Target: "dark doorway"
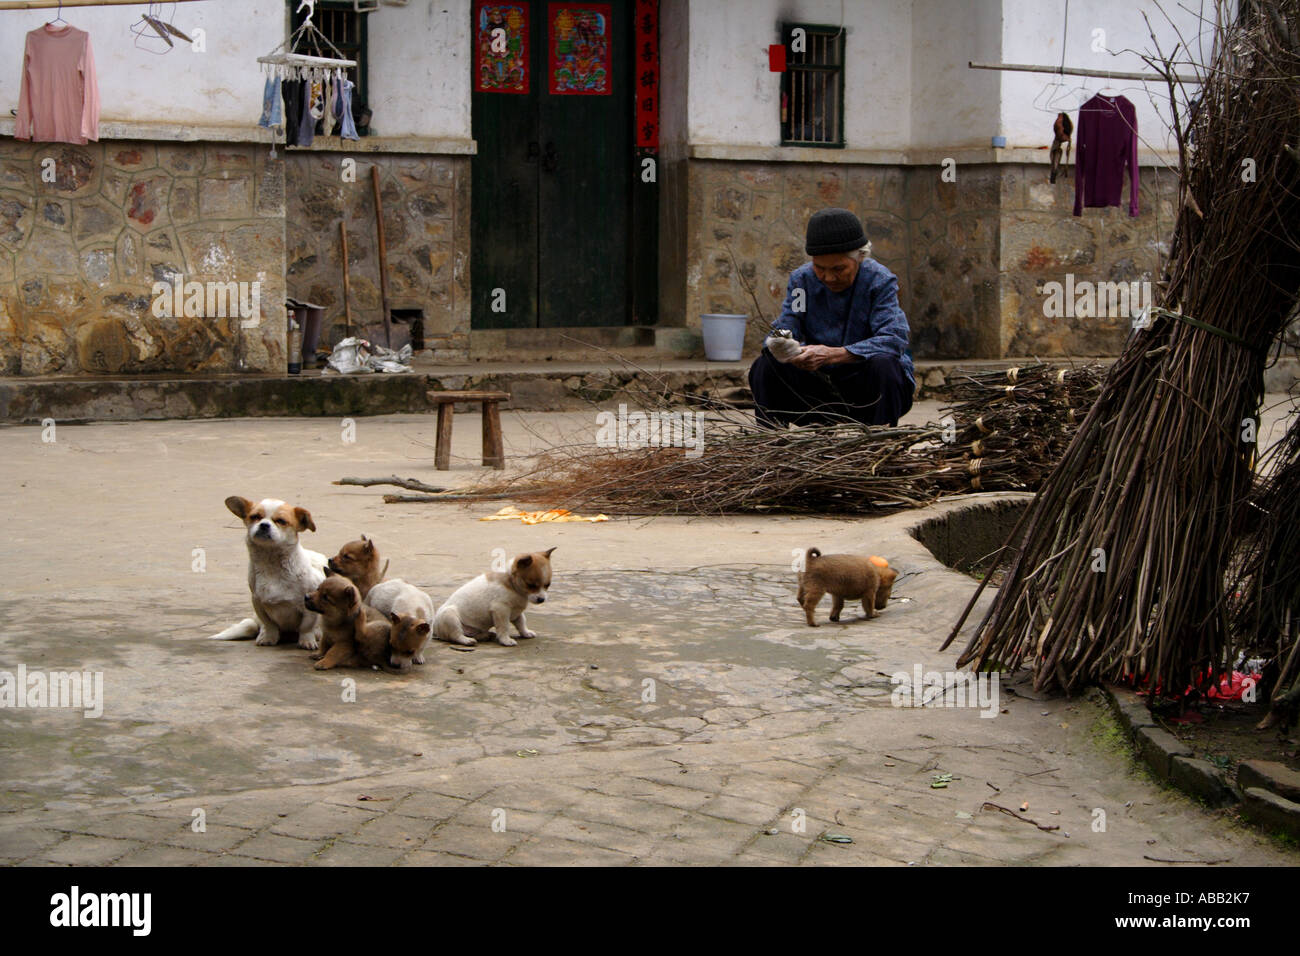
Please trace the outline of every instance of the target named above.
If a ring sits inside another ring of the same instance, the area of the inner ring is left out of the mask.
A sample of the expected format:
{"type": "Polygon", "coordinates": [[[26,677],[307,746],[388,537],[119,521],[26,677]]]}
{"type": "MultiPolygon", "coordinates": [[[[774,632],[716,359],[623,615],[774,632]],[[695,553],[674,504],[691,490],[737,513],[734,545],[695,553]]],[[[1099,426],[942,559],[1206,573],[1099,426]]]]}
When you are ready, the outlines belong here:
{"type": "Polygon", "coordinates": [[[631,262],[652,263],[658,235],[645,229],[632,236],[633,208],[653,201],[652,195],[634,195],[641,182],[637,172],[633,125],[633,0],[609,0],[603,3],[474,3],[472,125],[478,151],[472,162],[472,329],[487,329],[626,325],[647,311],[635,306],[631,262]]]}

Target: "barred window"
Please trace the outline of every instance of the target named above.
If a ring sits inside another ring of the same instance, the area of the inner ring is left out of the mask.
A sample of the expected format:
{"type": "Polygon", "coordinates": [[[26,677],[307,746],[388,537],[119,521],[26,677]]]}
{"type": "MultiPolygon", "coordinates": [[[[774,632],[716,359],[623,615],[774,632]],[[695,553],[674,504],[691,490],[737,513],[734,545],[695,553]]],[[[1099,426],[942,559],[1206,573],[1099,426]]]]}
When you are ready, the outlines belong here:
{"type": "MultiPolygon", "coordinates": [[[[367,49],[367,9],[358,10],[350,0],[318,0],[312,23],[338,50],[344,58],[356,61],[358,66],[344,70],[347,76],[355,85],[359,98],[364,102],[368,102],[367,49]]],[[[288,0],[293,11],[292,26],[296,30],[305,19],[306,11],[297,0],[288,0]]],[[[330,57],[335,55],[332,49],[325,48],[318,51],[314,49],[297,51],[330,57]]]]}
{"type": "Polygon", "coordinates": [[[781,82],[781,145],[843,148],[844,62],[844,32],[842,27],[793,23],[782,25],[782,41],[787,51],[787,67],[781,82]],[[799,50],[793,49],[796,29],[803,31],[799,50]]]}

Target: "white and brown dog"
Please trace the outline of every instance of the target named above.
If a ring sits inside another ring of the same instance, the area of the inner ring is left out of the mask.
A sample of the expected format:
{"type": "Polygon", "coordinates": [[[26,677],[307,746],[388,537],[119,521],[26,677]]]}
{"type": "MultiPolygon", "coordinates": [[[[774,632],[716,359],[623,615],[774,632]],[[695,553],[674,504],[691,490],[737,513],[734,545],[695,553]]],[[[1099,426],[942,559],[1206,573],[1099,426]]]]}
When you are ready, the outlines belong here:
{"type": "Polygon", "coordinates": [[[276,645],[284,635],[293,634],[302,649],[317,650],[321,636],[320,616],[305,606],[304,595],[314,591],[325,578],[326,556],[302,547],[298,542],[300,532],[317,530],[311,515],[305,508],[292,507],[277,499],[265,499],[258,503],[233,495],[225,500],[225,506],[245,523],[249,559],[248,582],[256,619],[247,619],[213,636],[213,640],[241,640],[256,637],[257,645],[276,645]]]}
{"type": "Polygon", "coordinates": [[[508,632],[512,624],[519,638],[534,639],[536,634],[528,629],[524,611],[529,604],[538,605],[544,603],[551,580],[550,556],[555,547],[546,551],[515,556],[506,572],[491,571],[480,575],[457,589],[438,610],[435,619],[435,635],[442,641],[464,645],[476,644],[478,638],[494,637],[502,646],[514,646],[518,642],[508,632]]]}

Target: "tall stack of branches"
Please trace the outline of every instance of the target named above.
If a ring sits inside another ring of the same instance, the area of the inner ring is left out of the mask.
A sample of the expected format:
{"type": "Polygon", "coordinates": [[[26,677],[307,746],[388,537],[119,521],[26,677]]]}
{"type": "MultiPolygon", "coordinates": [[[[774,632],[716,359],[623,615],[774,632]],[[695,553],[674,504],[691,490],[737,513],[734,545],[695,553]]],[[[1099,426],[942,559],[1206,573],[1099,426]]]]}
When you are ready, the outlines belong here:
{"type": "Polygon", "coordinates": [[[607,450],[585,443],[551,448],[523,475],[476,488],[478,495],[496,497],[513,490],[521,499],[571,510],[596,510],[619,515],[718,515],[752,513],[824,514],[874,514],[893,509],[924,506],[944,496],[981,491],[1034,490],[1047,474],[1098,388],[1104,370],[1099,364],[1066,369],[1040,364],[1013,370],[956,371],[952,387],[963,399],[943,410],[947,416],[938,424],[884,428],[845,422],[783,430],[758,429],[747,416],[712,415],[697,436],[703,440],[697,448],[665,447],[672,436],[628,435],[628,445],[649,439],[651,446],[607,450]]]}
{"type": "Polygon", "coordinates": [[[1293,423],[1286,435],[1269,453],[1267,476],[1260,481],[1250,501],[1245,518],[1246,531],[1241,539],[1236,567],[1230,579],[1232,626],[1246,656],[1265,661],[1261,690],[1272,706],[1263,726],[1279,722],[1290,726],[1300,711],[1300,424],[1293,423]]]}
{"type": "MultiPolygon", "coordinates": [[[[1248,439],[1261,402],[1266,352],[1294,309],[1300,278],[1300,153],[1300,0],[1245,0],[1240,17],[1217,28],[1215,51],[1186,126],[1177,107],[1188,101],[1176,78],[1174,53],[1145,58],[1168,82],[1181,161],[1178,210],[1170,256],[1149,326],[1135,330],[1072,442],[1019,524],[1003,585],[959,658],[959,666],[1012,667],[1032,661],[1037,687],[1072,691],[1093,680],[1131,681],[1173,694],[1209,683],[1232,655],[1223,582],[1252,479],[1254,445],[1248,439]]],[[[947,640],[953,642],[974,605],[974,597],[947,640]]]]}

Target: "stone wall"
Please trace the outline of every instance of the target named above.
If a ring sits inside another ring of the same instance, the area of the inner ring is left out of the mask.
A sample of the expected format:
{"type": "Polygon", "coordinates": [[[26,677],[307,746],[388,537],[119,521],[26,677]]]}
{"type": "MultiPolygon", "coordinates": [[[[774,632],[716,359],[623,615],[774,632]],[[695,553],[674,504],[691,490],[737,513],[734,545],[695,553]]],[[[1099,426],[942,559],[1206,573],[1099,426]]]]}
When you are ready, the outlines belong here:
{"type": "Polygon", "coordinates": [[[267,147],[248,144],[207,144],[110,141],[85,145],[33,144],[0,137],[0,373],[13,375],[278,370],[284,369],[284,163],[270,159],[267,147]],[[261,318],[247,322],[203,307],[172,318],[156,316],[153,308],[155,283],[178,279],[182,282],[260,282],[261,318]],[[52,182],[43,173],[54,159],[52,182]]]}
{"type": "MultiPolygon", "coordinates": [[[[423,309],[423,340],[436,362],[468,361],[470,310],[469,264],[470,162],[466,157],[384,154],[355,155],[355,180],[343,179],[345,153],[290,151],[287,156],[287,282],[290,296],[326,307],[322,343],[331,346],[345,336],[341,245],[338,222],[347,223],[350,300],[354,333],[381,344],[384,340],[377,235],[371,168],[379,167],[391,309],[423,309]]],[[[409,327],[394,326],[394,347],[409,341],[409,327]]]]}
{"type": "Polygon", "coordinates": [[[1047,317],[1044,312],[1044,282],[1063,282],[1072,273],[1074,282],[1150,282],[1151,296],[1173,234],[1177,176],[1170,170],[1143,167],[1139,175],[1139,218],[1128,217],[1126,182],[1123,207],[1085,209],[1081,217],[1073,217],[1074,178],[1049,184],[1046,166],[1007,166],[1003,175],[1000,250],[1002,265],[1000,341],[1003,355],[1095,355],[1118,354],[1132,325],[1131,316],[1081,317],[1047,317]]]}
{"type": "MultiPolygon", "coordinates": [[[[1050,186],[1045,164],[973,164],[958,168],[956,182],[942,182],[940,167],[690,160],[675,164],[662,208],[684,223],[684,235],[664,237],[664,259],[684,263],[682,269],[661,269],[665,308],[660,323],[698,327],[700,313],[718,312],[762,314],[769,320],[779,313],[789,273],[804,262],[803,237],[808,218],[819,208],[842,205],[862,218],[876,258],[899,277],[899,300],[910,321],[915,358],[978,358],[1117,354],[1128,330],[1130,318],[1047,318],[1042,286],[1072,273],[1076,281],[1152,281],[1172,227],[1171,174],[1158,179],[1150,168],[1141,170],[1140,218],[1129,219],[1124,208],[1090,209],[1073,218],[1073,179],[1062,178],[1050,186]]],[[[767,323],[753,319],[747,341],[747,355],[757,352],[767,323]]]]}

